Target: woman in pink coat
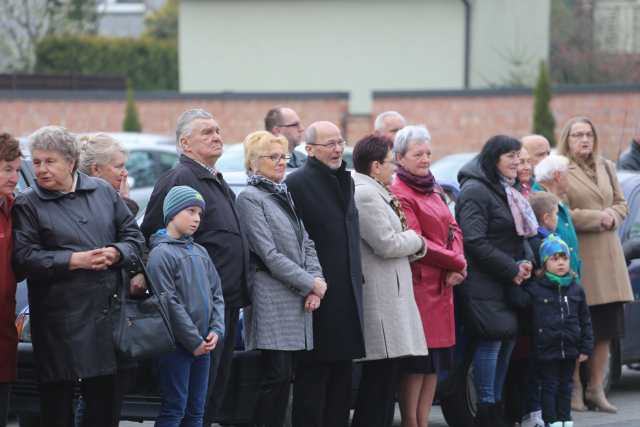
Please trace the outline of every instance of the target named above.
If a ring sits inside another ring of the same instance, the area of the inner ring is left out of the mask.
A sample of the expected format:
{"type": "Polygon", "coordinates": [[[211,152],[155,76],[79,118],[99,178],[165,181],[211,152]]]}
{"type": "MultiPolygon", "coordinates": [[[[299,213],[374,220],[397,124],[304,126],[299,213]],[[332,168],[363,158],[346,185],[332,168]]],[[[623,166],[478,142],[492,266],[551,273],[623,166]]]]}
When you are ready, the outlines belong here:
{"type": "Polygon", "coordinates": [[[396,136],[393,147],[398,166],[395,181],[391,187],[392,191],[400,201],[407,219],[408,226],[426,239],[428,249],[425,257],[412,264],[414,294],[421,318],[429,352],[428,356],[407,357],[406,366],[407,371],[401,386],[401,408],[403,420],[408,420],[407,426],[428,426],[428,418],[436,388],[438,372],[450,369],[453,365],[455,338],[455,326],[452,288],[462,282],[466,275],[466,263],[463,252],[462,234],[444,199],[444,195],[430,171],[431,159],[430,134],[424,126],[406,126],[396,136]]]}

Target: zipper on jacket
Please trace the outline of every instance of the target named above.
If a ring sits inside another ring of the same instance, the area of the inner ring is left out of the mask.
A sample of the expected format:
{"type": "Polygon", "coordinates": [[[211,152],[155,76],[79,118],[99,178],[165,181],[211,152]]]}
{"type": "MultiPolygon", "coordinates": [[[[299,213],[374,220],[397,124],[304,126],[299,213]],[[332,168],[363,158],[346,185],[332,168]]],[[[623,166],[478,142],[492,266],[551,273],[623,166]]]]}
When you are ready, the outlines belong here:
{"type": "MultiPolygon", "coordinates": [[[[564,324],[565,318],[564,313],[563,298],[560,285],[559,287],[558,285],[558,291],[560,308],[561,320],[562,327],[564,328],[564,324]]],[[[565,355],[564,342],[563,338],[561,338],[560,345],[561,349],[561,353],[562,359],[565,359],[565,355]]],[[[566,295],[564,298],[565,302],[567,300],[566,295]]]]}

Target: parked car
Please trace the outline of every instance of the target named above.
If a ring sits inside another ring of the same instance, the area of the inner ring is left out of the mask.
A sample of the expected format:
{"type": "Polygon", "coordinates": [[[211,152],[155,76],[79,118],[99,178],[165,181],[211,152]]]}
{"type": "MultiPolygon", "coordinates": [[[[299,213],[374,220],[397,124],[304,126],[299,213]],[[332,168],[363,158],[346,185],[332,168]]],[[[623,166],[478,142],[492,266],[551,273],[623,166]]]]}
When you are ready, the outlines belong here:
{"type": "MultiPolygon", "coordinates": [[[[438,390],[443,414],[449,426],[454,427],[471,427],[475,425],[473,420],[475,415],[477,398],[473,384],[473,377],[472,356],[476,345],[465,332],[465,328],[463,322],[457,322],[456,367],[445,377],[439,383],[438,390]]],[[[623,338],[612,342],[608,367],[605,379],[605,390],[620,380],[622,365],[640,362],[640,335],[631,332],[640,329],[640,259],[631,260],[628,269],[629,274],[635,300],[624,306],[625,327],[628,332],[623,338]]],[[[630,213],[619,229],[619,233],[623,245],[629,238],[639,238],[640,234],[633,234],[632,230],[640,231],[640,174],[624,171],[617,174],[629,207],[630,213]]],[[[508,413],[517,404],[509,400],[515,395],[508,392],[504,394],[508,413]]],[[[513,385],[507,379],[505,390],[512,389],[513,385]]]]}

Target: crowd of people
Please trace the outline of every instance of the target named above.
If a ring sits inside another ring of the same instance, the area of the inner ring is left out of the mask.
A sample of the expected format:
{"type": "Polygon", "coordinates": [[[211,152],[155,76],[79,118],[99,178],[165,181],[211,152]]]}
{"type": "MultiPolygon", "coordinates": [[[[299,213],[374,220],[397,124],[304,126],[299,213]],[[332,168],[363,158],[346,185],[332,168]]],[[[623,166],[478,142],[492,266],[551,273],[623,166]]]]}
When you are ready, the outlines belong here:
{"type": "Polygon", "coordinates": [[[363,367],[351,426],[391,426],[397,397],[404,427],[426,427],[440,374],[455,368],[456,337],[461,331],[469,338],[479,426],[506,426],[504,383],[511,360],[524,355],[519,421],[523,427],[572,427],[571,410],[616,412],[602,390],[610,343],[624,334],[623,304],[633,299],[622,248],[616,232],[628,212],[613,163],[601,157],[595,125],[585,117],[572,118],[563,129],[556,155],[543,136],[492,136],[458,174],[460,190],[452,213],[447,195],[430,172],[432,137],[425,125],[408,125],[402,115],[391,110],[377,116],[373,132],[354,144],[352,172],[342,158],[346,143],[337,124],[321,120],[304,127],[296,111],[278,106],[265,115],[265,129],[250,133],[243,142],[248,186],[236,196],[215,166],[224,151],[220,125],[208,111],[192,108],[178,117],[176,131],[180,162],[156,182],[140,228],[134,219],[139,207],[128,196],[125,149],[109,135],[99,134],[79,140],[62,126],[45,126],[29,136],[29,150],[35,178],[35,185],[15,196],[22,156],[19,142],[9,134],[0,134],[0,278],[2,282],[0,349],[0,425],[5,425],[10,383],[16,380],[15,288],[18,280],[27,279],[34,356],[40,399],[40,414],[45,426],[116,426],[136,364],[118,354],[113,338],[112,295],[125,288],[134,296],[144,294],[149,281],[166,293],[176,350],[152,358],[162,398],[156,426],[200,426],[220,413],[229,377],[241,309],[245,349],[259,350],[261,379],[251,425],[277,427],[283,426],[293,383],[291,418],[293,427],[349,426],[354,361],[363,367]],[[588,363],[588,382],[581,384],[580,363],[588,363]],[[83,394],[79,408],[73,406],[77,384],[83,394]],[[307,158],[293,150],[304,140],[307,158]]]}

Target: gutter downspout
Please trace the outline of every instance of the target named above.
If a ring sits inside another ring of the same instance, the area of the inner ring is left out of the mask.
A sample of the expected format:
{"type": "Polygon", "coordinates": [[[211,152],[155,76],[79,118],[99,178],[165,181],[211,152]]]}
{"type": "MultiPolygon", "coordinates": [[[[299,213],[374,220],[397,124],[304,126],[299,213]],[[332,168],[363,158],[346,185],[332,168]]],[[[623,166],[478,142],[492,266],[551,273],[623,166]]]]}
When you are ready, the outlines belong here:
{"type": "Polygon", "coordinates": [[[464,88],[469,90],[470,84],[470,74],[471,40],[471,14],[472,10],[470,0],[461,0],[464,6],[465,12],[465,18],[464,29],[465,33],[464,38],[464,88]]]}

